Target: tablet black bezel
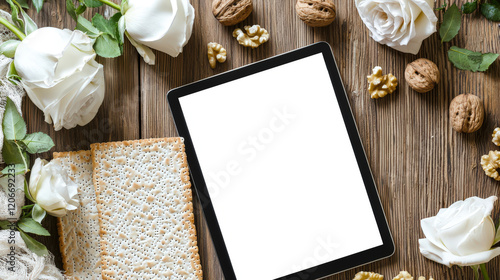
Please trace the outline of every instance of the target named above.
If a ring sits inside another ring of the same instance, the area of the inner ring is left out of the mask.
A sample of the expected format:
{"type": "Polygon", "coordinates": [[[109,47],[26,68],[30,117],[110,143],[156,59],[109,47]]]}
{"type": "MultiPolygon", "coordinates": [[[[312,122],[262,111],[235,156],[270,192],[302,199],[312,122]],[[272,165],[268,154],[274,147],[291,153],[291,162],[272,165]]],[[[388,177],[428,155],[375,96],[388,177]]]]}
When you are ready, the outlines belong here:
{"type": "Polygon", "coordinates": [[[232,280],[236,278],[226,246],[217,219],[195,151],[185,119],[178,98],[194,93],[285,64],[322,52],[346,127],[375,217],[383,243],[383,245],[370,249],[305,270],[278,278],[283,280],[302,279],[317,279],[390,256],[394,253],[394,245],[376,187],[350,106],[334,57],[329,44],[325,42],[319,42],[303,48],[299,49],[264,60],[196,82],[168,91],[167,98],[177,129],[178,135],[185,138],[185,147],[193,184],[202,206],[209,230],[226,280],[232,280]]]}

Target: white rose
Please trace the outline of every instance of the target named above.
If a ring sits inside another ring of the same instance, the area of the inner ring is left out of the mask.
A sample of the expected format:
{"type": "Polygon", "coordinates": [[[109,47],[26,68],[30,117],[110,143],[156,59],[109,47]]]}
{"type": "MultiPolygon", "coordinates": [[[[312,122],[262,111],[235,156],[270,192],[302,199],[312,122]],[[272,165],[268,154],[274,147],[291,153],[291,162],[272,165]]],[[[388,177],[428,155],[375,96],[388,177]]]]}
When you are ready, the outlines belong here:
{"type": "Polygon", "coordinates": [[[31,171],[29,186],[29,192],[31,196],[37,204],[50,214],[57,217],[61,217],[67,214],[67,211],[75,210],[79,207],[78,192],[78,187],[68,176],[61,166],[53,161],[49,163],[47,161],[37,158],[31,171]]]}
{"type": "Polygon", "coordinates": [[[154,64],[155,56],[146,46],[168,54],[173,57],[177,57],[187,43],[191,35],[195,15],[193,6],[189,2],[189,0],[129,0],[123,4],[122,10],[123,16],[120,20],[120,24],[124,27],[127,36],[147,63],[154,64]]]}
{"type": "Polygon", "coordinates": [[[17,47],[14,62],[16,70],[21,78],[21,82],[32,102],[45,113],[45,122],[54,123],[55,130],[59,130],[63,127],[69,129],[78,125],[83,126],[90,122],[95,116],[103,101],[105,88],[104,83],[103,66],[95,61],[96,54],[93,49],[93,40],[81,31],[64,30],[50,27],[45,27],[37,30],[28,35],[17,47]]]}
{"type": "Polygon", "coordinates": [[[486,199],[475,197],[468,198],[464,201],[459,201],[453,204],[448,208],[441,209],[435,217],[428,218],[421,220],[421,226],[426,238],[419,240],[420,248],[420,252],[429,259],[447,266],[455,265],[464,266],[471,266],[486,263],[496,256],[500,255],[500,248],[493,248],[495,236],[495,225],[490,215],[497,197],[493,196],[486,199]]]}
{"type": "Polygon", "coordinates": [[[436,24],[438,20],[433,10],[434,4],[434,0],[389,0],[385,1],[375,0],[356,0],[355,3],[361,18],[369,30],[372,38],[379,43],[387,45],[399,51],[407,53],[417,54],[420,49],[423,40],[428,37],[436,31],[436,24]]]}

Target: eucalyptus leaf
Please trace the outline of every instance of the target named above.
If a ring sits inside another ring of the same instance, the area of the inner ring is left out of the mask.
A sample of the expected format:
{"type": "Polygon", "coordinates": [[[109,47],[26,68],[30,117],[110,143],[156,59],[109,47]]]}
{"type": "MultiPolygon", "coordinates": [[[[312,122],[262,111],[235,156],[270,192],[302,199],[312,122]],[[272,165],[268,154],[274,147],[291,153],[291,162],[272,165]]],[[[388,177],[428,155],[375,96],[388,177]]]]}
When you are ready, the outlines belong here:
{"type": "Polygon", "coordinates": [[[117,57],[121,55],[121,49],[119,43],[117,39],[113,39],[109,34],[105,33],[104,33],[96,39],[96,41],[94,45],[94,49],[99,56],[107,58],[112,58],[117,57]]]}
{"type": "Polygon", "coordinates": [[[32,210],[31,215],[33,219],[37,222],[41,224],[41,223],[45,217],[46,216],[46,212],[42,207],[37,204],[35,204],[32,210]]]}
{"type": "Polygon", "coordinates": [[[500,1],[498,0],[492,0],[488,3],[485,3],[481,4],[481,13],[482,13],[484,17],[491,21],[500,21],[500,1]]]}
{"type": "Polygon", "coordinates": [[[40,132],[36,132],[36,133],[26,135],[26,137],[21,141],[26,145],[27,151],[27,152],[31,154],[47,152],[48,151],[53,147],[54,147],[54,143],[50,136],[44,133],[40,132]]]}
{"type": "Polygon", "coordinates": [[[14,58],[16,50],[21,41],[12,39],[7,41],[6,41],[0,45],[0,54],[10,58],[14,58]]]}
{"type": "Polygon", "coordinates": [[[94,8],[102,6],[103,4],[102,2],[95,0],[85,0],[83,1],[86,6],[92,8],[94,8]]]}
{"type": "Polygon", "coordinates": [[[459,48],[453,45],[448,52],[448,58],[454,65],[456,67],[463,70],[467,70],[475,72],[480,71],[486,71],[494,61],[498,58],[498,54],[489,53],[483,54],[479,52],[476,52],[465,49],[459,48]]]}
{"type": "Polygon", "coordinates": [[[21,140],[25,138],[27,130],[26,125],[23,119],[17,109],[15,105],[10,98],[7,98],[3,120],[2,124],[3,132],[4,136],[6,140],[21,140]]]}
{"type": "Polygon", "coordinates": [[[467,2],[463,4],[461,9],[463,14],[470,14],[477,10],[478,4],[477,0],[476,0],[472,2],[467,2]]]}
{"type": "Polygon", "coordinates": [[[77,24],[76,29],[81,31],[85,33],[90,37],[95,39],[101,35],[101,33],[97,28],[92,25],[92,23],[83,17],[82,16],[78,16],[77,20],[77,24]]]}
{"type": "Polygon", "coordinates": [[[31,218],[25,218],[27,217],[20,219],[17,224],[19,228],[25,232],[30,233],[31,233],[43,236],[50,236],[50,233],[38,222],[31,218]]]}
{"type": "Polygon", "coordinates": [[[15,67],[14,61],[12,61],[9,65],[9,69],[8,69],[6,77],[12,84],[17,85],[18,85],[18,83],[21,79],[17,72],[16,68],[15,67]]]}
{"type": "Polygon", "coordinates": [[[44,2],[44,0],[33,0],[33,2],[32,0],[33,4],[35,7],[38,13],[39,11],[40,13],[41,8],[42,9],[44,2]]]}
{"type": "Polygon", "coordinates": [[[22,238],[25,242],[28,248],[29,249],[33,252],[37,254],[39,256],[44,256],[48,254],[48,251],[46,247],[41,243],[29,236],[21,230],[19,231],[22,238]]]}
{"type": "Polygon", "coordinates": [[[2,170],[0,174],[9,175],[13,173],[10,171],[14,170],[14,175],[17,175],[26,173],[27,171],[25,168],[24,164],[16,164],[12,165],[9,165],[2,170]]]}
{"type": "Polygon", "coordinates": [[[460,29],[461,25],[461,13],[459,9],[456,4],[452,4],[446,11],[443,18],[443,21],[440,28],[440,32],[441,42],[448,42],[452,40],[458,33],[460,29]]]}

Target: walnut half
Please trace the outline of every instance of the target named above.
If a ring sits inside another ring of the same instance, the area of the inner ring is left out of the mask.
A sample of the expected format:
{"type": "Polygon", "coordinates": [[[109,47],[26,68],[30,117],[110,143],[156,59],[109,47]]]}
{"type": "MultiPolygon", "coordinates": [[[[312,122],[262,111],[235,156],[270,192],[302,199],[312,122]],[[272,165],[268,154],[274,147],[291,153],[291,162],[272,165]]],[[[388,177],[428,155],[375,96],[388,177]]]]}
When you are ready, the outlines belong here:
{"type": "Polygon", "coordinates": [[[377,273],[371,272],[367,272],[361,271],[356,274],[354,279],[352,280],[382,280],[384,279],[383,275],[381,275],[377,273]]]}
{"type": "Polygon", "coordinates": [[[500,151],[490,151],[488,155],[483,155],[481,158],[481,165],[486,175],[498,181],[500,181],[500,176],[497,170],[498,169],[500,168],[500,151]]]}
{"type": "Polygon", "coordinates": [[[372,99],[375,99],[383,97],[394,92],[397,87],[398,83],[397,79],[393,74],[383,75],[382,73],[382,69],[380,66],[376,66],[372,71],[372,75],[367,76],[368,84],[368,89],[372,99]]]}
{"type": "Polygon", "coordinates": [[[227,52],[226,51],[220,44],[214,42],[210,42],[207,46],[208,49],[207,54],[210,65],[213,70],[216,66],[216,62],[222,63],[226,61],[227,52]]]}
{"type": "Polygon", "coordinates": [[[492,141],[496,146],[500,146],[500,129],[498,126],[494,131],[492,135],[493,138],[492,141]]]}
{"type": "Polygon", "coordinates": [[[233,37],[236,38],[240,45],[247,47],[256,48],[260,45],[268,41],[270,36],[267,30],[263,28],[258,25],[251,26],[244,26],[246,33],[242,31],[242,30],[238,28],[233,31],[233,37]]]}
{"type": "Polygon", "coordinates": [[[413,280],[414,278],[406,271],[401,271],[397,276],[392,279],[394,280],[413,280]]]}

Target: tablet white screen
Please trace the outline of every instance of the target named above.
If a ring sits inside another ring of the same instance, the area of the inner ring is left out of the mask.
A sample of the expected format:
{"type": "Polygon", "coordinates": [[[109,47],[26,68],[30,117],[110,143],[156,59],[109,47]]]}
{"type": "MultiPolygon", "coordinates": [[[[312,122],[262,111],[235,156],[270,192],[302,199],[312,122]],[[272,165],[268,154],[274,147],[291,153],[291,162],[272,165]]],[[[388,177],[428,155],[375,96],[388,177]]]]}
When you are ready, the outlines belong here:
{"type": "Polygon", "coordinates": [[[179,99],[222,233],[237,279],[242,280],[265,280],[277,278],[382,245],[382,241],[340,110],[323,57],[321,53],[186,96],[179,99]]]}

